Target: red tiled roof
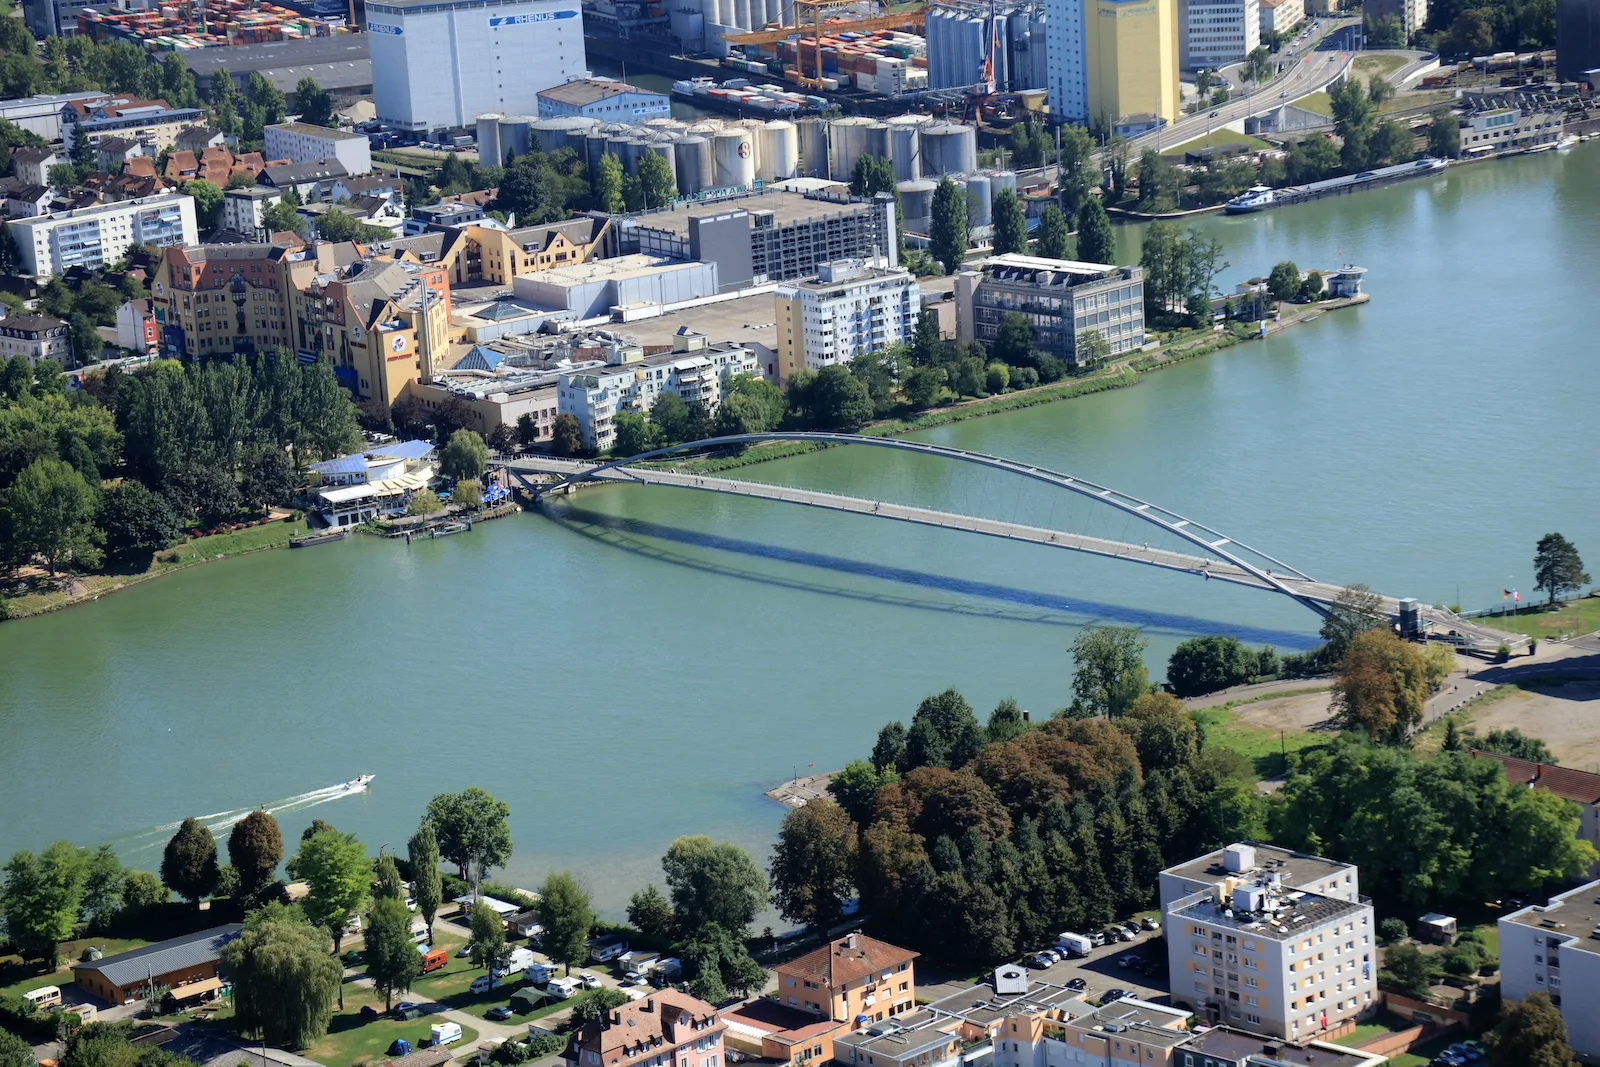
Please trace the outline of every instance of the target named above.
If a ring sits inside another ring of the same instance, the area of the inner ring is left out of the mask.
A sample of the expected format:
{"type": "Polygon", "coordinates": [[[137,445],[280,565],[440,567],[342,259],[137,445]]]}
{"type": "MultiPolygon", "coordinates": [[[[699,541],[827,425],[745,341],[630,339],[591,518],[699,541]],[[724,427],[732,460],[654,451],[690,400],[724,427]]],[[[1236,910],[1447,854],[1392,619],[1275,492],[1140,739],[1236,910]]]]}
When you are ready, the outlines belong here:
{"type": "Polygon", "coordinates": [[[789,962],[773,968],[776,972],[812,982],[824,988],[834,989],[870,975],[895,968],[916,958],[920,954],[859,934],[851,934],[789,962]]]}
{"type": "Polygon", "coordinates": [[[1600,804],[1600,774],[1520,759],[1491,752],[1473,749],[1470,754],[1476,758],[1492,759],[1500,762],[1508,780],[1514,783],[1528,785],[1550,792],[1564,799],[1587,805],[1600,804]]]}
{"type": "Polygon", "coordinates": [[[584,1029],[578,1039],[579,1046],[586,1051],[597,1052],[607,1066],[620,1061],[625,1050],[634,1049],[646,1056],[657,1054],[652,1050],[667,1050],[725,1030],[713,1006],[689,995],[665,988],[641,1000],[632,1002],[614,1009],[602,1024],[592,1024],[584,1029]]]}

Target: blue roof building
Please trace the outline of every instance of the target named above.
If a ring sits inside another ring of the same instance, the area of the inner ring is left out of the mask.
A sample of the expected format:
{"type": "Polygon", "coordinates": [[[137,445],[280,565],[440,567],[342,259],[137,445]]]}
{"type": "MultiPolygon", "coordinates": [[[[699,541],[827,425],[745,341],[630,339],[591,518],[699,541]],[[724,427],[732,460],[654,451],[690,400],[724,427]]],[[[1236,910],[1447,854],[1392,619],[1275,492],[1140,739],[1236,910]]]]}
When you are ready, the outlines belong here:
{"type": "Polygon", "coordinates": [[[651,118],[670,117],[670,101],[666,95],[652,92],[622,82],[597,79],[577,79],[541,91],[537,94],[539,118],[578,116],[595,118],[607,122],[639,124],[651,118]]]}

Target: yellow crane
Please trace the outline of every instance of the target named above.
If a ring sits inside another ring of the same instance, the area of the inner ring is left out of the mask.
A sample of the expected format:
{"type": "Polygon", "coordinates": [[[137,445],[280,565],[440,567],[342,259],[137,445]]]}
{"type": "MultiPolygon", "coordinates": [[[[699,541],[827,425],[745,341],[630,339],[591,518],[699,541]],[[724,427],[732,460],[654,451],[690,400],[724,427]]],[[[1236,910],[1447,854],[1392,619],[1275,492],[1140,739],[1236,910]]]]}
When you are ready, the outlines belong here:
{"type": "Polygon", "coordinates": [[[810,32],[816,55],[815,77],[809,76],[804,69],[803,56],[798,54],[795,63],[801,88],[821,88],[822,74],[821,38],[825,32],[868,32],[890,29],[922,31],[925,27],[927,8],[923,6],[903,12],[853,19],[824,20],[825,10],[858,6],[862,0],[793,0],[795,25],[771,30],[721,35],[730,45],[752,47],[774,44],[810,32]],[[802,14],[802,9],[810,12],[809,25],[802,14]]]}

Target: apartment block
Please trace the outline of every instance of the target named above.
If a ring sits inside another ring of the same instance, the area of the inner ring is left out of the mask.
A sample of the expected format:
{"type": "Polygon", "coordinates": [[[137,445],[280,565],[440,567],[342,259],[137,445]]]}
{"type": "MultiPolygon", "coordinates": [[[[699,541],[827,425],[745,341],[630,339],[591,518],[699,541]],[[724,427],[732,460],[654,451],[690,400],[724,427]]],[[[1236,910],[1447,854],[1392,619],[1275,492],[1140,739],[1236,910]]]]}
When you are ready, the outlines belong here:
{"type": "Polygon", "coordinates": [[[97,145],[104,139],[113,137],[133,140],[145,149],[145,154],[153,157],[172,147],[181,131],[206,121],[206,112],[197,108],[172,108],[163,100],[146,101],[128,97],[115,97],[89,101],[75,100],[63,106],[61,131],[65,149],[69,154],[80,135],[97,145]]]}
{"type": "Polygon", "coordinates": [[[1600,1062],[1600,881],[1594,881],[1550,899],[1546,904],[1533,906],[1499,918],[1501,991],[1505,1001],[1519,1001],[1536,992],[1545,992],[1560,1011],[1567,1028],[1568,1043],[1582,1063],[1600,1062]]]}
{"type": "Polygon", "coordinates": [[[1285,34],[1304,21],[1307,14],[1305,0],[1260,0],[1259,9],[1261,34],[1274,33],[1285,34]]]}
{"type": "Polygon", "coordinates": [[[348,175],[364,175],[372,171],[369,140],[364,135],[298,122],[268,125],[264,129],[265,146],[263,155],[270,160],[288,160],[293,163],[316,163],[328,160],[339,160],[348,175]]]}
{"type": "Polygon", "coordinates": [[[183,194],[172,193],[12,220],[7,225],[19,257],[21,273],[47,278],[76,266],[96,268],[123,258],[131,249],[145,245],[164,247],[195,243],[197,236],[193,198],[183,194]]]}
{"type": "Polygon", "coordinates": [[[958,340],[993,344],[1008,313],[1023,314],[1033,327],[1035,349],[1052,354],[1069,365],[1079,363],[1078,339],[1092,329],[1109,344],[1112,356],[1139,349],[1144,343],[1143,277],[1141,268],[1056,260],[1010,253],[992,257],[957,275],[955,294],[958,340]]]}
{"type": "Polygon", "coordinates": [[[0,317],[0,363],[19,355],[31,365],[36,365],[42,360],[53,360],[64,367],[72,364],[68,322],[44,315],[23,314],[0,317]]]}
{"type": "Polygon", "coordinates": [[[567,1061],[578,1067],[722,1067],[724,1060],[723,1037],[727,1027],[714,1007],[687,994],[666,988],[611,1010],[601,1022],[584,1027],[573,1040],[567,1061]]]}
{"type": "Polygon", "coordinates": [[[914,961],[919,954],[858,933],[851,933],[796,959],[774,967],[780,1002],[842,1023],[863,1019],[873,1023],[916,1009],[914,961]]]}
{"type": "Polygon", "coordinates": [[[1242,842],[1161,873],[1161,891],[1173,1002],[1191,1007],[1213,1024],[1223,1024],[1287,1040],[1310,1040],[1376,1009],[1375,921],[1372,907],[1361,899],[1354,866],[1242,842]]]}
{"type": "Polygon", "coordinates": [[[293,344],[292,308],[282,289],[282,263],[291,250],[271,243],[168,247],[157,265],[151,291],[152,309],[163,355],[169,358],[200,359],[270,351],[293,344]]]}
{"type": "Polygon", "coordinates": [[[920,295],[914,275],[900,268],[872,268],[859,260],[825,264],[814,277],[779,287],[776,296],[780,378],[787,379],[797,368],[815,370],[908,341],[920,309],[920,295]]]}
{"type": "Polygon", "coordinates": [[[1182,31],[1181,50],[1184,70],[1216,69],[1226,65],[1242,62],[1252,50],[1260,45],[1264,9],[1257,0],[1188,0],[1184,17],[1180,24],[1182,31]]]}
{"type": "Polygon", "coordinates": [[[1364,23],[1375,24],[1392,18],[1398,21],[1404,35],[1407,40],[1425,27],[1428,9],[1427,0],[1363,0],[1361,9],[1364,23]]]}
{"type": "Polygon", "coordinates": [[[278,189],[262,186],[229,189],[225,192],[220,222],[220,229],[239,234],[253,241],[264,242],[271,236],[265,224],[266,209],[282,201],[283,195],[278,189]]]}
{"type": "Polygon", "coordinates": [[[625,412],[648,413],[658,396],[671,391],[687,404],[699,403],[713,412],[721,401],[724,383],[731,375],[760,375],[760,362],[748,348],[727,342],[709,343],[704,336],[681,329],[671,350],[648,355],[642,347],[611,340],[602,349],[604,361],[595,361],[561,374],[557,392],[559,414],[572,414],[578,422],[584,447],[598,451],[609,449],[616,440],[615,416],[625,412]]]}

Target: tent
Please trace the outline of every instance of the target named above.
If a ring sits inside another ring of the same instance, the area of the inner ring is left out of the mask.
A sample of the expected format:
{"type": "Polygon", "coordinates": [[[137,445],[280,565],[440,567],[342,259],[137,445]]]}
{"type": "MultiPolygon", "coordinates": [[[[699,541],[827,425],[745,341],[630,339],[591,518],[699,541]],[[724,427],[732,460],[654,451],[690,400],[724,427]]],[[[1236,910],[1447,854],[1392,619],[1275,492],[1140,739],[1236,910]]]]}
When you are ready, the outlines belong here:
{"type": "Polygon", "coordinates": [[[545,992],[533,987],[527,987],[520,990],[511,996],[509,1005],[513,1011],[519,1014],[525,1014],[530,1013],[546,1002],[549,998],[545,992]]]}

